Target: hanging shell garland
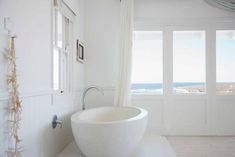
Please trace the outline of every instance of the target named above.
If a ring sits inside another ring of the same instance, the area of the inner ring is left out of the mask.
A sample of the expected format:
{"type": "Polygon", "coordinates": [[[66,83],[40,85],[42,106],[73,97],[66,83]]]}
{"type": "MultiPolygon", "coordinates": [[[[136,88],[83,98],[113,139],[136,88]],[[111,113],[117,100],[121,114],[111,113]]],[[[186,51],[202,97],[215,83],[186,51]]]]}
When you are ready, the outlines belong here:
{"type": "Polygon", "coordinates": [[[9,132],[10,140],[14,142],[14,145],[10,147],[9,146],[7,152],[8,156],[9,157],[21,157],[22,147],[19,146],[19,145],[21,141],[18,134],[20,125],[21,115],[22,108],[21,106],[21,102],[19,96],[17,80],[16,69],[16,65],[15,46],[15,37],[11,37],[10,42],[10,48],[6,49],[5,48],[6,52],[5,56],[8,61],[9,67],[9,74],[7,77],[7,83],[9,87],[9,121],[8,119],[9,125],[9,132]]]}

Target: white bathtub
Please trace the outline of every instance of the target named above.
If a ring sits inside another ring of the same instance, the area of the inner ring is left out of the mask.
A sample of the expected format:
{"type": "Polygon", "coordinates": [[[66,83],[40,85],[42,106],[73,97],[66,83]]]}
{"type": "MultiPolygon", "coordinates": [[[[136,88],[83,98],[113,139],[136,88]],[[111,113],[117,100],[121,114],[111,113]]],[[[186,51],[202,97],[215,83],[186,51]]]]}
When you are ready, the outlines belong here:
{"type": "Polygon", "coordinates": [[[129,157],[134,150],[136,146],[142,138],[144,134],[147,122],[147,118],[148,112],[143,109],[135,107],[99,107],[79,112],[72,115],[71,120],[73,134],[76,142],[78,146],[83,153],[87,157],[129,157]]]}

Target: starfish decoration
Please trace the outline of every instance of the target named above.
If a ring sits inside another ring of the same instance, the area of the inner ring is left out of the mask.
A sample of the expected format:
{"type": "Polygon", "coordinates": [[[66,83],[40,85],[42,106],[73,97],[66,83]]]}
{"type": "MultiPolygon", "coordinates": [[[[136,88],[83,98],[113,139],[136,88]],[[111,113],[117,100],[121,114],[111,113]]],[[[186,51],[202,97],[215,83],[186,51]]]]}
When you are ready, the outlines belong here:
{"type": "Polygon", "coordinates": [[[9,135],[10,139],[14,141],[14,146],[12,147],[8,147],[8,149],[6,152],[8,156],[9,157],[21,157],[22,149],[23,148],[18,145],[20,144],[22,140],[20,138],[18,134],[18,132],[20,125],[21,118],[21,113],[22,109],[21,104],[22,103],[19,97],[18,87],[17,80],[16,67],[16,63],[15,48],[14,41],[15,37],[11,37],[11,44],[10,48],[5,49],[6,53],[5,52],[5,57],[8,61],[9,66],[10,70],[9,71],[9,75],[7,75],[7,83],[9,87],[9,95],[10,93],[9,100],[9,121],[8,119],[9,125],[9,135]]]}

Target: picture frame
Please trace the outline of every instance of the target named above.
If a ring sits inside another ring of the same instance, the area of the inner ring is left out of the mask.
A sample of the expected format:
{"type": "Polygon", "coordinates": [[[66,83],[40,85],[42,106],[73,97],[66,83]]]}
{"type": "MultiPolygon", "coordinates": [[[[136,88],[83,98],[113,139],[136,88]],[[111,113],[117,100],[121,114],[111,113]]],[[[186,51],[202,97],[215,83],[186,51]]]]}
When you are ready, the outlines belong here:
{"type": "Polygon", "coordinates": [[[76,60],[81,63],[84,63],[84,47],[83,43],[78,40],[76,42],[76,60]]]}

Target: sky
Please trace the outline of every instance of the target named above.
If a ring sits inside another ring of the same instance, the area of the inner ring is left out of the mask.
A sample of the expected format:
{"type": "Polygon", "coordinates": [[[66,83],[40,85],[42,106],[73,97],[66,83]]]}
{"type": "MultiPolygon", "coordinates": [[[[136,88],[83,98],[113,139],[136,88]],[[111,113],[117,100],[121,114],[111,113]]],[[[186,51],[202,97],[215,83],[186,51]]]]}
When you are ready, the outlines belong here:
{"type": "Polygon", "coordinates": [[[163,56],[162,52],[163,50],[162,43],[163,45],[162,36],[162,32],[136,32],[134,37],[133,46],[132,75],[132,82],[135,83],[160,83],[162,82],[163,74],[163,64],[162,60],[163,56]]]}
{"type": "MultiPolygon", "coordinates": [[[[173,65],[173,78],[174,82],[205,82],[206,78],[205,71],[205,50],[206,46],[205,41],[205,31],[175,31],[173,34],[173,65]]],[[[162,83],[163,73],[163,42],[162,37],[163,35],[161,31],[140,31],[134,32],[133,48],[132,83],[162,83]]],[[[218,31],[217,34],[217,82],[235,82],[235,73],[233,69],[235,68],[235,31],[218,31]]]]}
{"type": "Polygon", "coordinates": [[[235,41],[235,30],[231,32],[223,31],[218,31],[217,34],[217,82],[235,82],[235,41]]]}

